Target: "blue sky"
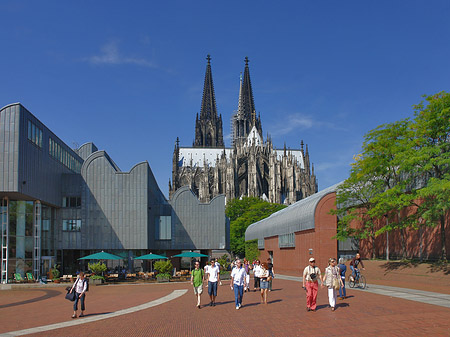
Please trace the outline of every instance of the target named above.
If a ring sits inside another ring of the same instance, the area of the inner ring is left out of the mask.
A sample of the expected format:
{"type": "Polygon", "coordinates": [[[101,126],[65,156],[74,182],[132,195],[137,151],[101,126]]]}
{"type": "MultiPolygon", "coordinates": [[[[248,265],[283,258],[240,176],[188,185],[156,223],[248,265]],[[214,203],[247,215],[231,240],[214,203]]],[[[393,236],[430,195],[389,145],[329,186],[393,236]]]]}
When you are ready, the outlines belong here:
{"type": "Polygon", "coordinates": [[[364,134],[379,125],[412,116],[412,105],[422,101],[422,95],[450,90],[450,1],[285,1],[275,5],[273,1],[39,1],[1,0],[2,23],[0,33],[0,106],[20,102],[71,147],[91,141],[108,153],[123,171],[129,171],[137,162],[148,161],[162,191],[168,196],[168,182],[171,177],[173,146],[178,136],[182,146],[192,146],[196,114],[200,109],[207,54],[211,54],[213,76],[218,110],[222,115],[227,146],[230,141],[230,118],[238,103],[239,77],[244,68],[244,58],[248,55],[256,109],[261,115],[264,138],[268,132],[277,147],[299,148],[302,139],[307,144],[321,190],[347,177],[353,156],[359,152],[364,134]]]}

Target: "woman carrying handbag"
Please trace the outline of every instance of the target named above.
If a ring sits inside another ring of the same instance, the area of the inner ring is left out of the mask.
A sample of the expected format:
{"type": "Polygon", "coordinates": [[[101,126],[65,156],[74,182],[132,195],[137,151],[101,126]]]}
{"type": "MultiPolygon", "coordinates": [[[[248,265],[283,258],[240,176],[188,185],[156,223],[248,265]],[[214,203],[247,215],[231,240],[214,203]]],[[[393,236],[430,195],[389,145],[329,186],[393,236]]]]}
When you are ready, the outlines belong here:
{"type": "Polygon", "coordinates": [[[336,259],[330,258],[328,262],[328,266],[325,270],[323,277],[323,284],[327,285],[328,291],[328,297],[330,306],[332,311],[335,311],[335,309],[337,294],[336,292],[342,284],[342,281],[339,274],[339,267],[336,266],[336,259]]]}
{"type": "Polygon", "coordinates": [[[70,291],[70,293],[76,292],[75,293],[75,299],[73,307],[74,312],[72,316],[70,317],[75,318],[77,317],[77,312],[78,302],[80,299],[81,303],[81,312],[79,316],[80,317],[84,317],[85,303],[85,292],[87,291],[88,287],[88,282],[86,278],[85,280],[84,273],[80,272],[78,277],[74,283],[70,291]]]}

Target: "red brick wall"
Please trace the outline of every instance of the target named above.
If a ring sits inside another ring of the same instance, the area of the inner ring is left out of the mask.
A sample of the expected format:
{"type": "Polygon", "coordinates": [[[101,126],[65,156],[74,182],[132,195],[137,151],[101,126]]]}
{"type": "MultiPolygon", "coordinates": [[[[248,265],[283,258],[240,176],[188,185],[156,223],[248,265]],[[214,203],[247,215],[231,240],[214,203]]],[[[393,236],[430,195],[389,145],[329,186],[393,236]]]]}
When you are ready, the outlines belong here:
{"type": "MultiPolygon", "coordinates": [[[[441,253],[440,224],[435,227],[422,227],[422,229],[416,230],[405,229],[403,234],[406,245],[406,258],[420,258],[421,253],[424,260],[433,260],[441,258],[441,253]]],[[[389,254],[391,259],[402,258],[403,249],[402,248],[402,233],[400,230],[396,230],[389,233],[389,254]]],[[[385,258],[386,256],[386,234],[382,234],[375,239],[375,249],[376,257],[385,258]]],[[[371,258],[371,248],[372,246],[369,240],[361,240],[360,245],[360,253],[365,258],[371,258]]],[[[447,258],[450,258],[450,219],[447,220],[445,228],[446,234],[446,240],[447,258]]]]}
{"type": "Polygon", "coordinates": [[[312,255],[316,260],[316,265],[323,271],[327,264],[329,257],[337,257],[337,241],[331,238],[336,234],[337,222],[337,217],[329,214],[330,209],[335,208],[335,202],[336,198],[335,193],[327,195],[320,200],[316,208],[315,215],[315,228],[295,233],[295,248],[278,248],[278,236],[267,238],[265,240],[265,246],[264,250],[260,250],[261,255],[259,260],[266,261],[269,256],[268,251],[273,251],[274,271],[279,273],[285,271],[294,272],[300,275],[307,264],[309,259],[312,255]],[[308,254],[310,247],[313,251],[313,255],[308,254]]]}

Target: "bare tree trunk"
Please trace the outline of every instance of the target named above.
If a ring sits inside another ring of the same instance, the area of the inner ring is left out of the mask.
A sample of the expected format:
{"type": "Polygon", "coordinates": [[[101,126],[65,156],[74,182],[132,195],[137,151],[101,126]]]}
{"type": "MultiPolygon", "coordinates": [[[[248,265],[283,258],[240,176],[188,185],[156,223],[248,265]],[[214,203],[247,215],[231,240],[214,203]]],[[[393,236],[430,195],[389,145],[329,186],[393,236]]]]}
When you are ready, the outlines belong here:
{"type": "Polygon", "coordinates": [[[376,258],[375,240],[375,235],[371,235],[372,247],[371,251],[372,250],[371,258],[374,259],[376,258]]]}
{"type": "Polygon", "coordinates": [[[443,215],[441,215],[440,218],[440,225],[441,243],[441,259],[445,262],[447,258],[446,245],[445,224],[445,218],[447,218],[443,215]]]}
{"type": "Polygon", "coordinates": [[[400,231],[401,232],[401,236],[402,252],[402,259],[405,260],[407,256],[406,249],[406,238],[405,229],[402,228],[400,231]]]}

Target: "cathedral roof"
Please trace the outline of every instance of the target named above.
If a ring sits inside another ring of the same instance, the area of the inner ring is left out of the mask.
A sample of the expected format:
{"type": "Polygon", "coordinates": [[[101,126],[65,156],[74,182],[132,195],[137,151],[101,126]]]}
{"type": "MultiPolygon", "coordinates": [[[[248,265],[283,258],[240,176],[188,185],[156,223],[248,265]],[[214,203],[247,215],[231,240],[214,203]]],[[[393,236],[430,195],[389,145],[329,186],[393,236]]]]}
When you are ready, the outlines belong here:
{"type": "Polygon", "coordinates": [[[203,94],[201,106],[200,119],[217,120],[218,117],[213,83],[211,67],[211,62],[210,64],[211,59],[210,55],[207,55],[207,64],[204,83],[203,94]]]}
{"type": "MultiPolygon", "coordinates": [[[[204,167],[205,162],[211,167],[215,167],[216,163],[216,159],[221,157],[224,151],[226,155],[227,160],[229,160],[234,148],[208,148],[186,147],[179,147],[179,158],[178,167],[204,167]]],[[[304,158],[301,150],[291,150],[290,148],[289,152],[295,159],[297,161],[301,168],[305,168],[304,158]]],[[[281,161],[284,154],[284,149],[274,149],[277,156],[277,159],[281,161]]]]}

